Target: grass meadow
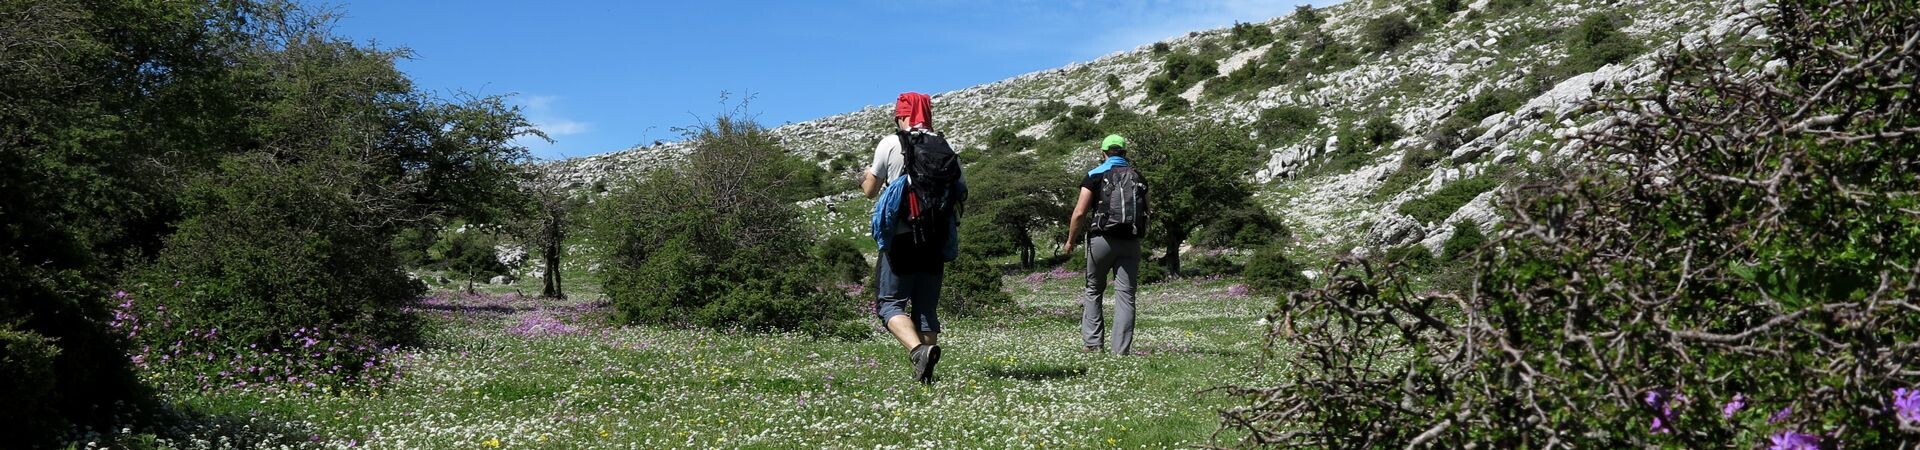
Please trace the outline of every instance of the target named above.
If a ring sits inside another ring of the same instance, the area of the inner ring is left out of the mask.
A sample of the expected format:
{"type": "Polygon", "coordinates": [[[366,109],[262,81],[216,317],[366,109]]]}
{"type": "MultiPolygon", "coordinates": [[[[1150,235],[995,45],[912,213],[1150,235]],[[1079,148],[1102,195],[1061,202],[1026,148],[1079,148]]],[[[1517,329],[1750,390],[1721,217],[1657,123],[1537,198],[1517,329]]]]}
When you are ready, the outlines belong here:
{"type": "Polygon", "coordinates": [[[1222,394],[1203,392],[1220,384],[1259,382],[1261,320],[1272,300],[1248,295],[1230,279],[1185,279],[1142,287],[1134,357],[1079,352],[1079,274],[1058,271],[1005,278],[1019,311],[983,317],[945,317],[944,354],[935,385],[911,382],[903,349],[879,332],[855,341],[751,333],[608,325],[604,301],[577,288],[572,300],[543,300],[502,292],[467,295],[439,290],[415,306],[436,326],[426,346],[396,351],[394,376],[377,388],[342,391],[282,384],[205,387],[157,373],[145,374],[166,400],[195,417],[183,425],[188,442],[165,442],[159,447],[444,448],[1165,448],[1206,444],[1219,423],[1216,410],[1231,404],[1222,394]]]}

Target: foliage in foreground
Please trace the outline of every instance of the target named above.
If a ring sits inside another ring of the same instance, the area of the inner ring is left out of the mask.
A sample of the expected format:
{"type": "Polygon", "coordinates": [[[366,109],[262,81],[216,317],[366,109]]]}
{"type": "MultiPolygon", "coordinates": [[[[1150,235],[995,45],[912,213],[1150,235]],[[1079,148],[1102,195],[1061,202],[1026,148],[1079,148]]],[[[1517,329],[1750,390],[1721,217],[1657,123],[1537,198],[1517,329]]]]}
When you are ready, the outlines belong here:
{"type": "MultiPolygon", "coordinates": [[[[149,404],[127,368],[205,356],[214,349],[306,349],[310,329],[336,326],[371,348],[413,340],[412,322],[394,307],[417,293],[389,246],[400,228],[437,217],[489,219],[512,197],[525,151],[510,142],[535,130],[499,97],[444,100],[417,90],[393,65],[406,52],[365,47],[329,34],[330,16],[277,0],[204,2],[106,2],[44,1],[0,2],[0,125],[0,269],[0,332],[22,357],[0,356],[0,372],[49,375],[0,405],[0,432],[13,445],[34,447],[83,429],[146,428],[165,407],[149,404]]],[[[179,368],[222,382],[228,377],[206,364],[179,368]]],[[[362,360],[343,361],[336,373],[357,372],[362,360]]],[[[252,372],[231,378],[264,379],[252,372]]]]}
{"type": "Polygon", "coordinates": [[[1754,18],[1775,36],[1771,47],[1742,42],[1712,44],[1667,56],[1665,80],[1647,96],[1599,105],[1602,112],[1621,117],[1611,126],[1574,142],[1598,153],[1592,164],[1568,170],[1564,184],[1531,186],[1503,199],[1511,221],[1476,259],[1477,279],[1465,296],[1417,294],[1399,270],[1346,261],[1329,271],[1330,285],[1291,298],[1298,336],[1268,345],[1286,379],[1276,386],[1227,389],[1247,404],[1225,411],[1227,428],[1248,433],[1240,443],[1335,447],[1621,448],[1663,446],[1690,448],[1913,448],[1920,435],[1920,367],[1920,304],[1920,179],[1914,178],[1920,118],[1913,115],[1910,67],[1920,64],[1919,29],[1911,4],[1882,1],[1785,1],[1754,18]],[[1777,58],[1788,65],[1764,72],[1756,62],[1777,58]]]}

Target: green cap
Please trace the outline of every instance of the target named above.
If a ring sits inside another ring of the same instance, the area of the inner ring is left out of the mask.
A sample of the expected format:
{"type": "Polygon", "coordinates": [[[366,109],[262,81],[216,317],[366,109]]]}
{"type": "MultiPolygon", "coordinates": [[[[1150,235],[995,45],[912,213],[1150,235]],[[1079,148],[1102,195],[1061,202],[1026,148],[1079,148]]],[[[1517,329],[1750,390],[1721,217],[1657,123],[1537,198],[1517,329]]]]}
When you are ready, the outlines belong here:
{"type": "Polygon", "coordinates": [[[1099,148],[1103,151],[1111,151],[1115,149],[1124,149],[1126,146],[1126,139],[1119,135],[1116,134],[1105,137],[1099,148]]]}

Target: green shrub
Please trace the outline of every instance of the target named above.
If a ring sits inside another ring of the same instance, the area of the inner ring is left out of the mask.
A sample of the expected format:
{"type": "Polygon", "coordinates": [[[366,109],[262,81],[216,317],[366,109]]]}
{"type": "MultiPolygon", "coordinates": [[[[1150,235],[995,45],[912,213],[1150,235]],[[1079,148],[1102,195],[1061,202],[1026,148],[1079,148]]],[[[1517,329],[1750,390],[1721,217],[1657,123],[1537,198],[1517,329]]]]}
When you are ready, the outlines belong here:
{"type": "Polygon", "coordinates": [[[1429,142],[1425,155],[1433,157],[1435,162],[1441,157],[1451,153],[1477,136],[1481,132],[1476,127],[1476,122],[1456,115],[1447,119],[1436,125],[1427,133],[1426,137],[1429,142]]]}
{"type": "Polygon", "coordinates": [[[1247,284],[1256,291],[1264,294],[1283,296],[1288,292],[1307,288],[1310,282],[1303,273],[1304,267],[1286,256],[1287,243],[1276,242],[1257,249],[1247,263],[1242,274],[1247,284]]]}
{"type": "MultiPolygon", "coordinates": [[[[352,187],[336,181],[340,167],[324,161],[284,162],[265,155],[228,158],[220,172],[190,182],[187,215],[154,262],[134,277],[140,284],[115,312],[129,318],[117,323],[140,348],[227,353],[247,346],[297,353],[311,345],[305,338],[328,340],[333,350],[294,367],[290,374],[335,386],[357,381],[369,358],[377,358],[380,348],[419,342],[420,318],[403,309],[423,295],[425,286],[408,278],[390,249],[392,237],[375,226],[382,213],[366,209],[349,191],[352,187]],[[217,328],[218,342],[202,337],[217,328]],[[128,326],[134,320],[144,321],[144,327],[128,326]],[[338,364],[338,371],[324,370],[338,364]]],[[[165,366],[166,358],[157,354],[140,365],[165,366]]],[[[195,367],[201,374],[218,371],[195,367]]]]}
{"type": "MultiPolygon", "coordinates": [[[[1177,53],[1169,55],[1164,62],[1161,73],[1148,78],[1147,83],[1148,99],[1160,104],[1164,107],[1170,103],[1185,101],[1178,96],[1192,86],[1218,75],[1217,58],[1208,56],[1204,49],[1200,54],[1188,53],[1177,53]]],[[[1186,109],[1183,105],[1175,108],[1180,111],[1186,109]]]]}
{"type": "Polygon", "coordinates": [[[7,400],[0,403],[0,421],[9,430],[53,429],[67,425],[53,418],[60,395],[56,384],[59,380],[54,366],[60,350],[51,339],[34,332],[15,330],[11,324],[0,324],[0,380],[8,380],[0,385],[0,397],[7,400]]]}
{"type": "Polygon", "coordinates": [[[1915,261],[1920,259],[1920,216],[1913,214],[1912,137],[1896,135],[1920,124],[1909,105],[1886,101],[1912,90],[1832,80],[1910,78],[1910,59],[1875,57],[1912,41],[1911,17],[1888,13],[1910,2],[1785,0],[1768,6],[1778,13],[1739,18],[1732,28],[1776,31],[1770,39],[1709,42],[1666,58],[1648,89],[1661,107],[1650,108],[1626,95],[1595,103],[1596,114],[1620,118],[1618,127],[1581,137],[1598,152],[1589,163],[1542,175],[1505,202],[1509,227],[1474,263],[1475,287],[1459,297],[1431,295],[1394,271],[1346,263],[1330,271],[1328,287],[1295,297],[1298,310],[1316,312],[1291,335],[1269,329],[1271,365],[1289,368],[1264,387],[1228,388],[1242,407],[1222,409],[1222,423],[1247,446],[1495,448],[1901,448],[1916,442],[1913,364],[1920,318],[1913,310],[1915,261]],[[1839,114],[1876,119],[1835,121],[1814,132],[1803,125],[1839,114]],[[1763,61],[1792,61],[1782,74],[1759,75],[1763,61]]]}
{"type": "Polygon", "coordinates": [[[1395,49],[1404,43],[1414,38],[1418,33],[1418,28],[1408,20],[1405,14],[1396,12],[1384,15],[1369,21],[1365,26],[1363,32],[1368,44],[1369,50],[1375,52],[1387,52],[1395,49]]]}
{"type": "Polygon", "coordinates": [[[1235,22],[1230,31],[1230,38],[1235,49],[1243,49],[1256,48],[1274,42],[1275,36],[1270,27],[1258,24],[1235,22]]]}
{"type": "Polygon", "coordinates": [[[1013,306],[1012,296],[1003,290],[1002,270],[984,259],[974,256],[962,256],[947,266],[944,276],[939,307],[943,312],[949,312],[960,316],[981,314],[997,310],[1004,310],[1013,306]]]}
{"type": "Polygon", "coordinates": [[[1405,137],[1405,130],[1386,116],[1375,116],[1367,121],[1362,128],[1364,144],[1370,147],[1377,148],[1394,142],[1405,137]]]}
{"type": "Polygon", "coordinates": [[[1318,112],[1311,108],[1299,106],[1283,105],[1261,111],[1253,126],[1263,140],[1271,144],[1293,141],[1299,139],[1309,132],[1319,128],[1318,112]]]}
{"type": "Polygon", "coordinates": [[[1209,220],[1193,238],[1194,245],[1213,248],[1253,249],[1265,247],[1272,243],[1289,241],[1292,237],[1290,229],[1285,226],[1279,218],[1264,208],[1256,205],[1247,205],[1230,208],[1209,220]]]}
{"type": "Polygon", "coordinates": [[[1189,276],[1200,276],[1233,275],[1241,272],[1241,266],[1235,263],[1224,254],[1204,254],[1183,266],[1183,271],[1189,276]]]}
{"type": "Polygon", "coordinates": [[[1031,137],[1019,135],[1016,131],[1003,127],[997,127],[989,132],[986,143],[988,152],[997,154],[1012,153],[1030,148],[1038,141],[1031,137]]]}
{"type": "Polygon", "coordinates": [[[1294,22],[1309,28],[1316,28],[1326,22],[1318,10],[1309,5],[1303,4],[1296,7],[1295,11],[1292,15],[1294,22]]]}
{"type": "Polygon", "coordinates": [[[1312,74],[1324,74],[1346,69],[1358,65],[1360,60],[1353,47],[1316,28],[1301,33],[1297,39],[1300,45],[1299,49],[1286,63],[1284,70],[1291,73],[1312,74]]]}
{"type": "Polygon", "coordinates": [[[1035,110],[1036,119],[1042,121],[1050,120],[1068,112],[1070,108],[1069,104],[1059,100],[1049,100],[1041,103],[1035,110]]]}
{"type": "Polygon", "coordinates": [[[816,243],[812,253],[815,264],[834,282],[859,285],[873,271],[873,267],[867,260],[857,244],[852,239],[828,237],[816,243]]]}
{"type": "Polygon", "coordinates": [[[1577,25],[1566,32],[1568,43],[1568,57],[1562,65],[1565,71],[1570,74],[1590,72],[1606,65],[1623,62],[1645,51],[1645,47],[1630,36],[1618,31],[1625,19],[1606,14],[1594,14],[1586,17],[1577,25]]]}
{"type": "Polygon", "coordinates": [[[1060,117],[1055,123],[1051,133],[1051,139],[1058,142],[1075,143],[1098,139],[1104,136],[1101,129],[1089,118],[1074,114],[1060,117]]]}
{"type": "Polygon", "coordinates": [[[1387,249],[1380,257],[1382,261],[1411,273],[1421,273],[1428,272],[1434,269],[1436,260],[1432,252],[1423,245],[1415,243],[1408,245],[1387,249]]]}
{"type": "Polygon", "coordinates": [[[1141,285],[1161,283],[1170,279],[1170,273],[1160,261],[1143,259],[1138,270],[1139,284],[1141,285]]]}
{"type": "Polygon", "coordinates": [[[1110,91],[1118,91],[1122,89],[1122,80],[1115,74],[1109,73],[1103,77],[1103,82],[1110,91]]]}
{"type": "Polygon", "coordinates": [[[836,290],[823,289],[829,280],[810,255],[809,231],[801,224],[797,207],[789,200],[763,194],[780,191],[794,180],[781,168],[798,159],[788,154],[756,123],[723,116],[688,133],[695,148],[681,165],[656,168],[638,176],[596,203],[592,218],[593,240],[602,246],[603,288],[619,321],[753,330],[800,330],[818,334],[832,334],[840,320],[853,316],[853,303],[836,290]]]}
{"type": "MultiPolygon", "coordinates": [[[[993,221],[980,206],[969,206],[969,214],[962,219],[959,230],[964,239],[960,252],[986,258],[1002,257],[1014,255],[1018,250],[1013,236],[1005,230],[1004,226],[993,221]]],[[[977,200],[970,195],[969,202],[973,203],[977,200]]]]}
{"type": "Polygon", "coordinates": [[[1510,89],[1495,89],[1482,92],[1461,106],[1453,113],[1452,118],[1459,118],[1468,122],[1472,125],[1476,125],[1486,118],[1504,112],[1511,112],[1526,102],[1531,95],[1526,92],[1510,89]]]}
{"type": "Polygon", "coordinates": [[[1175,96],[1160,99],[1160,104],[1155,111],[1160,114],[1165,115],[1172,115],[1184,113],[1191,109],[1191,102],[1183,97],[1175,96]]]}
{"type": "Polygon", "coordinates": [[[1172,51],[1169,44],[1165,42],[1155,42],[1151,47],[1152,53],[1157,56],[1161,55],[1165,55],[1172,51]]]}
{"type": "Polygon", "coordinates": [[[1482,233],[1477,225],[1467,222],[1455,222],[1453,226],[1453,234],[1442,244],[1442,259],[1451,262],[1461,260],[1480,248],[1487,242],[1487,237],[1482,233]]]}
{"type": "Polygon", "coordinates": [[[1207,98],[1221,98],[1245,92],[1258,92],[1267,88],[1283,84],[1292,79],[1290,73],[1283,70],[1284,65],[1257,59],[1248,62],[1241,67],[1223,77],[1210,79],[1204,83],[1203,96],[1207,98]]]}
{"type": "Polygon", "coordinates": [[[1142,118],[1139,114],[1120,106],[1116,103],[1109,103],[1104,109],[1098,125],[1099,130],[1119,130],[1130,126],[1142,118]]]}
{"type": "Polygon", "coordinates": [[[1397,213],[1409,216],[1423,223],[1431,223],[1446,219],[1461,207],[1472,201],[1477,196],[1498,186],[1498,181],[1487,175],[1461,180],[1457,180],[1424,197],[1405,202],[1397,209],[1397,213]]]}
{"type": "Polygon", "coordinates": [[[1455,13],[1465,8],[1466,4],[1463,0],[1432,0],[1430,6],[1431,10],[1438,14],[1445,15],[1449,15],[1455,13]]]}
{"type": "Polygon", "coordinates": [[[1090,105],[1075,105],[1070,108],[1070,114],[1076,118],[1092,120],[1100,114],[1100,108],[1090,105]]]}

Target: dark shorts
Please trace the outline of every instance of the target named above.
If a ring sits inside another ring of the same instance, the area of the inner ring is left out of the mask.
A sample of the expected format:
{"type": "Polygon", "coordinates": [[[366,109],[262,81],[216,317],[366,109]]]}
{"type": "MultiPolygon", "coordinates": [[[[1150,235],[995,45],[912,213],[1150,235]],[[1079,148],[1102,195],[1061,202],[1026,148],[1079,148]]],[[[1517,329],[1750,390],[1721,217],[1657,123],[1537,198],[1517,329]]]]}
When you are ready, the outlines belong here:
{"type": "Polygon", "coordinates": [[[920,248],[909,243],[911,239],[897,236],[888,250],[880,255],[877,264],[877,291],[876,316],[883,322],[895,316],[908,314],[920,332],[938,332],[942,330],[937,314],[944,267],[938,248],[920,248]]]}

